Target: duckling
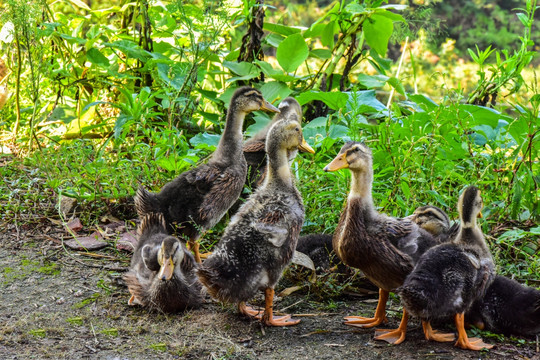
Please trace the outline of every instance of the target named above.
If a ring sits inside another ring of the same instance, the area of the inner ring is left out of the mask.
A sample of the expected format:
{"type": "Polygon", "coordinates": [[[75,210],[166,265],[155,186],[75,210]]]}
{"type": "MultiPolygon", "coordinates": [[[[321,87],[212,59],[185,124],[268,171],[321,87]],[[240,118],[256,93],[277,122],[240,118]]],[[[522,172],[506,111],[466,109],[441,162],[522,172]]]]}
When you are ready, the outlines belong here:
{"type": "Polygon", "coordinates": [[[310,234],[299,237],[296,250],[308,256],[313,262],[317,270],[325,270],[330,269],[333,257],[335,256],[332,245],[332,241],[333,235],[329,234],[310,234]]]}
{"type": "MultiPolygon", "coordinates": [[[[523,286],[516,281],[503,276],[497,275],[483,297],[475,301],[472,306],[466,313],[465,318],[466,322],[480,329],[506,335],[531,336],[540,333],[540,291],[531,287],[523,286]]],[[[454,223],[451,227],[449,219],[445,212],[440,208],[428,205],[416,209],[410,218],[426,230],[436,236],[453,239],[459,229],[459,223],[454,223]]]]}
{"type": "Polygon", "coordinates": [[[136,209],[140,216],[152,212],[163,213],[170,234],[174,229],[173,223],[178,226],[180,235],[189,237],[188,243],[194,252],[196,260],[200,263],[199,246],[197,241],[203,232],[213,227],[223,216],[238,198],[243,188],[247,173],[247,164],[242,151],[242,127],[245,115],[260,109],[275,112],[280,111],[264,99],[260,91],[249,87],[242,87],[236,90],[231,100],[226,121],[225,128],[219,143],[209,162],[183,173],[175,179],[165,185],[159,193],[152,193],[140,186],[135,197],[136,209]]]}
{"type": "Polygon", "coordinates": [[[196,276],[195,271],[198,266],[193,255],[187,249],[184,244],[174,237],[167,234],[165,219],[162,214],[151,213],[144,216],[139,228],[139,239],[131,263],[130,270],[123,276],[132,295],[127,304],[131,305],[141,304],[140,305],[165,312],[176,312],[191,308],[198,307],[202,302],[201,286],[196,276]]]}
{"type": "Polygon", "coordinates": [[[479,339],[469,340],[464,328],[464,315],[476,299],[482,298],[495,277],[495,266],[481,230],[476,223],[476,219],[480,214],[483,204],[479,189],[471,185],[464,190],[459,200],[458,207],[461,223],[457,236],[448,243],[436,246],[424,253],[414,268],[398,291],[405,309],[410,313],[421,318],[426,339],[438,341],[454,341],[454,334],[441,334],[431,329],[430,320],[454,315],[458,336],[457,341],[455,345],[464,349],[479,350],[493,347],[479,339]]]}
{"type": "Polygon", "coordinates": [[[212,297],[224,302],[236,303],[241,314],[257,318],[268,326],[285,326],[298,324],[299,320],[292,320],[290,315],[279,317],[273,317],[273,305],[274,287],[279,280],[285,267],[290,263],[304,219],[304,209],[302,199],[294,184],[294,180],[287,157],[289,153],[298,148],[314,153],[313,149],[303,139],[301,127],[297,121],[283,120],[274,124],[269,131],[266,143],[268,175],[261,186],[253,193],[232,218],[214,252],[207,258],[198,271],[199,278],[212,297]],[[260,289],[265,291],[265,308],[263,313],[247,305],[246,301],[253,297],[260,289]]]}
{"type": "Polygon", "coordinates": [[[418,208],[409,216],[407,218],[413,221],[422,228],[434,236],[441,239],[445,242],[456,236],[459,229],[459,223],[450,224],[450,220],[447,214],[439,207],[431,205],[426,205],[418,208]]]}
{"type": "MultiPolygon", "coordinates": [[[[246,185],[253,190],[263,182],[266,171],[266,158],[265,143],[268,132],[272,125],[281,120],[289,118],[291,114],[295,114],[301,125],[302,113],[302,109],[298,101],[291,97],[287,97],[281,101],[278,107],[280,113],[276,114],[270,123],[264,128],[257,133],[250,139],[244,143],[243,150],[244,156],[247,162],[248,168],[248,173],[246,181],[246,185]]],[[[294,159],[298,149],[293,149],[287,158],[294,159]]]]}
{"type": "MultiPolygon", "coordinates": [[[[386,303],[390,292],[402,285],[406,277],[412,270],[416,261],[424,251],[439,243],[434,237],[409,219],[402,219],[390,217],[375,210],[372,198],[373,166],[372,152],[365,144],[357,142],[347,142],[333,161],[324,168],[325,171],[334,171],[348,167],[352,176],[349,195],[333,238],[334,251],[345,264],[360,269],[370,281],[379,287],[379,301],[373,318],[354,316],[346,317],[345,324],[367,328],[376,326],[386,321],[386,303]]],[[[402,320],[398,329],[392,330],[377,330],[375,339],[395,344],[401,343],[405,339],[408,314],[404,309],[402,320]]]]}
{"type": "Polygon", "coordinates": [[[465,316],[467,322],[479,328],[506,335],[531,336],[540,334],[540,290],[522,285],[516,281],[503,276],[497,275],[483,297],[476,300],[465,316]]]}

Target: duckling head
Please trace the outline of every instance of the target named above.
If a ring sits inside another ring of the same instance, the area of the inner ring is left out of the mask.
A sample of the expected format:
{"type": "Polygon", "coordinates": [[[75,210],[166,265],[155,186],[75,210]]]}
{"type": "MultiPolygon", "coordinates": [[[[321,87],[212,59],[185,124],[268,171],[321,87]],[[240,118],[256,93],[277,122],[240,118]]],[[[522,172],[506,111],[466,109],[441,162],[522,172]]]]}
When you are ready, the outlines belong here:
{"type": "Polygon", "coordinates": [[[340,150],[338,154],[324,169],[324,171],[336,171],[341,169],[348,168],[353,171],[372,171],[373,162],[371,149],[366,145],[364,143],[351,141],[346,143],[340,150]]]}
{"type": "Polygon", "coordinates": [[[290,114],[296,114],[298,117],[299,122],[301,123],[302,114],[302,110],[300,105],[297,100],[291,97],[286,97],[288,98],[283,99],[279,105],[278,108],[280,112],[279,116],[283,118],[287,118],[290,114]]]}
{"type": "Polygon", "coordinates": [[[305,141],[300,124],[300,120],[296,113],[290,113],[286,119],[279,121],[273,125],[268,134],[266,145],[266,151],[270,154],[276,152],[277,148],[285,150],[289,153],[297,149],[307,152],[315,153],[312,147],[305,141]]]}
{"type": "Polygon", "coordinates": [[[167,281],[173,277],[175,266],[182,261],[184,254],[179,241],[174,237],[170,236],[165,238],[162,243],[157,255],[157,258],[160,268],[158,275],[159,280],[167,281]]]}
{"type": "Polygon", "coordinates": [[[263,110],[276,113],[281,111],[266,100],[265,100],[262,94],[259,90],[247,86],[239,88],[235,91],[231,99],[229,111],[235,109],[246,114],[250,112],[259,110],[263,110]]]}
{"type": "Polygon", "coordinates": [[[426,205],[428,206],[423,206],[416,209],[413,214],[407,217],[418,225],[425,230],[432,234],[436,236],[446,232],[450,227],[450,221],[447,214],[441,209],[435,206],[431,205],[426,205]]]}
{"type": "Polygon", "coordinates": [[[459,199],[458,205],[458,209],[460,216],[461,223],[464,228],[469,227],[476,227],[476,218],[482,217],[481,212],[483,206],[483,202],[480,191],[477,187],[473,186],[469,186],[464,190],[459,199]]]}

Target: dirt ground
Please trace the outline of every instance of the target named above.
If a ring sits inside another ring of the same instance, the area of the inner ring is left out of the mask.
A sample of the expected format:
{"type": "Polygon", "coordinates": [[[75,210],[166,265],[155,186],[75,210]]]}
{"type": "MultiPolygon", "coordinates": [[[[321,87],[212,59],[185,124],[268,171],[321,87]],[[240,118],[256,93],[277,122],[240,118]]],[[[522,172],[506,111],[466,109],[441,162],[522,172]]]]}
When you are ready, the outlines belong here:
{"type": "MultiPolygon", "coordinates": [[[[347,315],[356,314],[370,315],[374,312],[376,296],[362,297],[345,297],[323,303],[314,301],[306,292],[296,292],[276,302],[275,309],[286,309],[287,313],[304,315],[299,325],[285,328],[264,328],[257,322],[240,317],[232,305],[222,305],[208,301],[202,308],[175,315],[153,313],[127,305],[128,292],[121,279],[122,273],[128,264],[129,256],[108,249],[89,254],[65,249],[54,234],[44,235],[41,226],[23,228],[7,225],[0,230],[0,359],[84,358],[97,359],[324,359],[354,358],[359,359],[540,359],[536,341],[520,339],[484,338],[486,342],[497,345],[493,350],[480,353],[453,348],[452,344],[431,343],[424,340],[419,322],[414,320],[410,322],[406,341],[397,347],[373,340],[373,330],[351,328],[342,324],[342,318],[347,315]]],[[[398,300],[389,303],[390,322],[386,327],[398,327],[400,313],[398,300]]]]}

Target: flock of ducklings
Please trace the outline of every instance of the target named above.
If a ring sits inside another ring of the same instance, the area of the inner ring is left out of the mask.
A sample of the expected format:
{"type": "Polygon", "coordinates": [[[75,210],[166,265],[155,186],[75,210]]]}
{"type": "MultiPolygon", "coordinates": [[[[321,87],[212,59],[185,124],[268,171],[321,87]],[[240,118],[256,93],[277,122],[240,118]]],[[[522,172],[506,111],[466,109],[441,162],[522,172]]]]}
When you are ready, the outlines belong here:
{"type": "Polygon", "coordinates": [[[453,318],[457,331],[456,347],[474,350],[493,347],[478,339],[468,339],[464,322],[496,332],[521,335],[533,335],[540,332],[540,291],[523,286],[512,280],[496,275],[494,263],[481,230],[476,221],[483,206],[480,190],[473,186],[467,187],[460,196],[458,206],[461,221],[452,226],[445,212],[434,206],[423,206],[407,218],[395,218],[377,212],[372,201],[373,161],[371,150],[363,143],[348,141],[324,171],[333,171],[348,168],[352,174],[349,194],[334,235],[316,235],[298,240],[304,219],[304,206],[289,166],[299,150],[314,153],[303,137],[301,127],[302,109],[293,97],[284,99],[277,108],[264,99],[260,91],[244,86],[235,92],[230,102],[224,131],[218,146],[208,162],[183,173],[155,194],[139,187],[135,199],[136,208],[142,220],[138,230],[139,237],[129,271],[124,277],[131,295],[129,303],[172,313],[203,304],[205,292],[219,301],[236,304],[241,314],[258,319],[267,326],[289,326],[301,322],[288,315],[277,317],[273,314],[274,287],[298,250],[324,258],[329,244],[344,264],[361,270],[379,289],[379,301],[373,317],[350,316],[345,318],[345,324],[367,329],[387,322],[385,306],[390,292],[398,293],[403,303],[403,316],[399,328],[392,330],[376,329],[375,339],[399,345],[405,338],[408,319],[410,314],[421,319],[426,339],[443,342],[456,340],[453,333],[439,333],[431,327],[431,320],[453,318]],[[198,245],[200,235],[215,225],[231,207],[238,207],[238,200],[246,182],[256,190],[235,212],[213,252],[202,263],[198,245]],[[277,113],[269,126],[243,144],[242,128],[245,115],[257,109],[277,113]],[[265,305],[262,311],[247,304],[260,290],[265,293],[265,305]]]}

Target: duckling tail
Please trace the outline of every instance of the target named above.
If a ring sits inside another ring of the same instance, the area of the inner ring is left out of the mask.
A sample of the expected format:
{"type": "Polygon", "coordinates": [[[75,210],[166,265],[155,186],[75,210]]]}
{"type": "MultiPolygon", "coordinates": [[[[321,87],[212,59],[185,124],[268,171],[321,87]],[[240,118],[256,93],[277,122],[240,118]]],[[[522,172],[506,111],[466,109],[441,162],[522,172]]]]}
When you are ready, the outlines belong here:
{"type": "Polygon", "coordinates": [[[142,219],[141,223],[139,227],[139,235],[162,233],[167,234],[166,223],[163,214],[159,213],[147,213],[142,219]]]}
{"type": "Polygon", "coordinates": [[[143,216],[146,214],[154,212],[160,212],[158,205],[157,207],[157,202],[156,195],[152,193],[147,190],[141,185],[138,189],[134,199],[137,213],[141,216],[143,216]]]}

